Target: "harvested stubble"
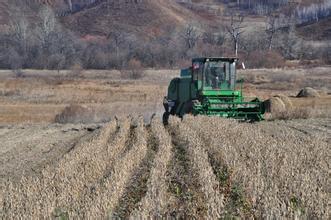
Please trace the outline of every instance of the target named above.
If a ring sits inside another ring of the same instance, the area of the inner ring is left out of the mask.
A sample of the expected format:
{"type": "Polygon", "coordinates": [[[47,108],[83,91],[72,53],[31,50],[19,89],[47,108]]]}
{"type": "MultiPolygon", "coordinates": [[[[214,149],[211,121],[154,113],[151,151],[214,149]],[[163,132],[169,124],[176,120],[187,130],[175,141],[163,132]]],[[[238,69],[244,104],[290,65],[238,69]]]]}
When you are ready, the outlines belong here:
{"type": "MultiPolygon", "coordinates": [[[[131,118],[127,118],[116,122],[117,130],[109,139],[106,150],[104,151],[102,156],[100,155],[99,159],[99,163],[103,164],[103,168],[102,172],[97,173],[93,184],[86,188],[77,201],[73,201],[76,203],[70,204],[66,205],[73,208],[69,216],[85,217],[89,211],[89,209],[95,205],[95,201],[97,196],[98,196],[97,192],[102,190],[104,181],[111,176],[112,169],[116,160],[121,157],[125,150],[125,143],[129,137],[129,133],[131,124],[131,118]]],[[[106,215],[106,211],[105,213],[98,213],[102,215],[106,215]]],[[[92,168],[92,172],[94,171],[92,168]]]]}
{"type": "Polygon", "coordinates": [[[222,194],[220,194],[219,188],[219,184],[214,174],[211,166],[209,162],[207,152],[203,149],[204,144],[196,132],[189,127],[182,123],[177,122],[177,126],[172,124],[173,129],[177,129],[177,134],[179,139],[183,140],[186,144],[186,150],[190,159],[190,165],[193,172],[197,175],[197,179],[199,183],[200,189],[204,195],[204,199],[206,207],[207,208],[205,218],[209,219],[213,219],[220,218],[221,216],[224,204],[224,198],[222,194]]]}
{"type": "Polygon", "coordinates": [[[130,124],[126,118],[119,129],[115,121],[107,125],[97,134],[88,141],[84,140],[80,143],[71,151],[63,157],[55,167],[48,167],[43,170],[41,176],[27,177],[23,177],[19,183],[9,183],[4,187],[5,193],[0,193],[4,196],[3,210],[2,214],[4,218],[35,218],[36,216],[51,217],[75,216],[84,214],[80,207],[85,207],[88,201],[89,197],[93,197],[92,189],[101,181],[116,156],[117,152],[124,148],[125,137],[128,132],[130,124]],[[109,150],[110,146],[107,144],[116,144],[115,150],[109,150]],[[109,142],[109,138],[115,137],[114,142],[109,142]]]}
{"type": "Polygon", "coordinates": [[[330,216],[328,205],[328,180],[330,151],[328,144],[318,137],[307,137],[299,135],[291,129],[286,127],[279,128],[277,133],[275,128],[265,129],[269,126],[278,126],[275,124],[266,123],[256,124],[240,124],[234,121],[216,118],[198,117],[193,120],[188,119],[190,125],[194,126],[202,132],[206,140],[209,140],[214,149],[219,149],[219,153],[225,164],[230,170],[232,181],[240,183],[243,190],[251,202],[254,216],[258,218],[314,218],[328,219],[330,216]]]}
{"type": "MultiPolygon", "coordinates": [[[[329,169],[330,148],[325,138],[321,139],[317,136],[307,136],[299,131],[286,126],[286,122],[262,122],[257,124],[239,123],[235,121],[211,117],[188,117],[181,122],[178,118],[170,118],[170,125],[166,128],[156,119],[152,120],[150,129],[145,128],[142,117],[137,122],[130,118],[113,121],[84,139],[56,163],[44,168],[40,175],[25,177],[19,182],[8,182],[0,186],[0,219],[72,218],[79,218],[97,219],[117,216],[115,211],[127,207],[122,202],[132,198],[125,195],[143,166],[148,166],[148,173],[143,171],[146,178],[144,193],[139,195],[134,205],[125,215],[133,218],[161,218],[166,216],[176,218],[202,218],[206,219],[225,218],[309,218],[330,219],[330,214],[328,205],[329,169]],[[154,145],[158,146],[150,158],[148,153],[154,145]],[[146,165],[146,160],[151,163],[146,165]]],[[[137,181],[142,178],[137,176],[137,181]]]]}
{"type": "Polygon", "coordinates": [[[119,201],[118,204],[114,210],[113,218],[126,219],[130,218],[135,209],[139,208],[139,203],[146,194],[148,190],[148,181],[150,177],[152,167],[155,156],[159,149],[157,141],[151,130],[151,126],[146,126],[146,129],[147,151],[146,155],[127,183],[125,191],[123,195],[119,201]]]}
{"type": "Polygon", "coordinates": [[[202,140],[204,144],[203,146],[207,151],[208,156],[214,173],[217,177],[220,186],[219,190],[225,195],[224,202],[224,208],[222,213],[222,218],[233,217],[249,218],[252,217],[251,208],[252,208],[248,201],[238,187],[238,183],[237,183],[231,178],[231,174],[232,170],[228,167],[224,160],[225,156],[219,145],[223,140],[211,136],[205,132],[201,132],[201,128],[200,124],[193,120],[189,117],[185,117],[184,123],[196,132],[196,135],[202,140]]]}
{"type": "Polygon", "coordinates": [[[148,187],[147,192],[145,196],[141,201],[138,208],[131,214],[131,218],[134,219],[143,217],[144,218],[148,218],[152,217],[155,218],[167,215],[167,209],[169,198],[167,183],[167,178],[166,174],[168,165],[172,157],[172,148],[171,139],[169,135],[159,120],[153,118],[151,125],[152,134],[155,138],[159,149],[154,159],[150,174],[150,177],[148,181],[148,187]]]}
{"type": "Polygon", "coordinates": [[[130,178],[145,157],[147,153],[147,149],[146,136],[144,128],[143,118],[139,118],[139,121],[135,133],[135,140],[130,148],[122,158],[118,158],[115,162],[109,177],[104,179],[102,185],[100,189],[96,189],[96,195],[91,203],[92,206],[90,207],[85,206],[86,212],[87,213],[85,217],[93,219],[98,218],[110,217],[114,215],[114,210],[125,190],[127,184],[130,178]]]}
{"type": "Polygon", "coordinates": [[[96,177],[104,168],[103,163],[99,163],[100,157],[104,155],[104,151],[110,134],[116,130],[116,123],[112,122],[104,127],[99,134],[95,134],[90,140],[81,142],[71,151],[63,157],[56,167],[46,167],[42,172],[40,176],[23,177],[21,181],[17,183],[8,183],[4,188],[6,193],[2,193],[4,196],[4,203],[2,214],[4,218],[33,218],[42,216],[50,218],[54,216],[54,210],[61,209],[61,215],[68,215],[69,210],[64,206],[71,203],[78,198],[80,192],[92,183],[96,177]],[[91,148],[94,151],[91,153],[91,148]]]}
{"type": "Polygon", "coordinates": [[[171,217],[179,219],[192,219],[203,218],[206,213],[206,205],[204,200],[204,196],[201,190],[199,185],[198,176],[191,168],[191,159],[188,154],[187,149],[187,144],[177,136],[178,130],[178,126],[180,122],[179,118],[171,117],[170,122],[171,126],[167,128],[168,131],[171,137],[171,142],[173,146],[172,151],[173,157],[171,158],[171,162],[168,167],[168,189],[170,193],[169,205],[168,209],[168,213],[171,217]]]}

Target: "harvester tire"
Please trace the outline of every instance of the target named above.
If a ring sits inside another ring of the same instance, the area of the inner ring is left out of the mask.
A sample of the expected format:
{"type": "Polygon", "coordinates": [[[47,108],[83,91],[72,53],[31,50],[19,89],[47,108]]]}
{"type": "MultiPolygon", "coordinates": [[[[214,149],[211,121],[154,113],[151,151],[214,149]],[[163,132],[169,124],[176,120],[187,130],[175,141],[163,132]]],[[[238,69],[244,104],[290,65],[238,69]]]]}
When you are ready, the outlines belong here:
{"type": "Polygon", "coordinates": [[[168,125],[169,116],[170,116],[169,112],[164,112],[162,119],[164,125],[168,125]]]}

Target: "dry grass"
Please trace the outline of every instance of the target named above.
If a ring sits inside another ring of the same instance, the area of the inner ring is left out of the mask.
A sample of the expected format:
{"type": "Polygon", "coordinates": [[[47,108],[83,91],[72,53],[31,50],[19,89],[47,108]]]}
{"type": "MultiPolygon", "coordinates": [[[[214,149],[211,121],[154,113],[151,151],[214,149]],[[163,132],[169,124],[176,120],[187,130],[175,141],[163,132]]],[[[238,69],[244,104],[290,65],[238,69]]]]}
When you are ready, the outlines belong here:
{"type": "MultiPolygon", "coordinates": [[[[2,106],[0,117],[0,122],[8,123],[35,122],[54,122],[56,115],[65,114],[65,108],[69,106],[83,106],[87,109],[84,114],[71,116],[64,122],[105,121],[113,115],[124,116],[134,113],[140,114],[147,118],[154,114],[161,115],[163,111],[162,100],[167,91],[167,87],[171,78],[178,75],[179,70],[151,70],[143,70],[143,77],[137,80],[121,78],[121,72],[114,70],[109,71],[103,70],[83,70],[77,78],[72,77],[70,70],[61,72],[44,70],[24,70],[26,78],[15,78],[10,71],[0,70],[0,102],[2,106]]],[[[306,102],[308,107],[313,107],[317,109],[326,108],[331,104],[329,93],[329,67],[307,69],[280,69],[240,70],[239,74],[252,80],[244,84],[244,97],[258,97],[262,99],[268,99],[276,95],[287,96],[296,96],[300,89],[309,86],[323,91],[320,96],[314,100],[316,106],[311,106],[312,100],[308,98],[302,101],[290,99],[294,107],[302,107],[306,102]]]]}
{"type": "Polygon", "coordinates": [[[173,71],[149,70],[144,71],[144,77],[138,80],[129,79],[122,80],[119,71],[82,71],[80,78],[73,78],[70,71],[63,71],[59,74],[55,71],[40,71],[26,70],[26,77],[18,79],[13,77],[5,71],[0,71],[0,102],[3,107],[1,110],[0,122],[11,123],[31,122],[35,123],[44,122],[61,122],[59,123],[102,122],[107,121],[110,117],[116,115],[121,116],[125,116],[134,112],[140,114],[150,117],[153,113],[162,111],[162,102],[160,102],[166,92],[166,85],[173,75],[173,71]]]}
{"type": "Polygon", "coordinates": [[[289,96],[296,96],[301,89],[305,87],[311,87],[317,90],[321,90],[323,88],[328,91],[331,91],[331,80],[329,72],[330,72],[329,67],[318,67],[314,68],[307,68],[285,69],[257,69],[239,70],[239,77],[244,78],[246,82],[256,88],[256,95],[265,99],[281,94],[289,96]]]}
{"type": "Polygon", "coordinates": [[[321,117],[321,115],[314,115],[314,114],[313,110],[308,108],[293,108],[295,109],[290,109],[283,111],[281,111],[273,112],[271,118],[269,119],[274,120],[284,120],[301,119],[306,119],[310,118],[314,116],[318,116],[321,117]]]}
{"type": "Polygon", "coordinates": [[[267,122],[259,125],[242,124],[229,120],[224,120],[215,118],[199,117],[193,120],[189,119],[185,120],[186,123],[193,127],[198,131],[202,131],[201,135],[205,141],[205,146],[214,149],[212,153],[219,154],[230,173],[230,177],[233,182],[239,183],[249,200],[253,209],[253,215],[257,218],[322,218],[326,219],[329,217],[328,204],[328,155],[330,155],[329,145],[317,136],[313,137],[307,137],[299,135],[293,130],[285,127],[281,128],[283,132],[278,132],[276,129],[268,126],[276,126],[267,122]]]}

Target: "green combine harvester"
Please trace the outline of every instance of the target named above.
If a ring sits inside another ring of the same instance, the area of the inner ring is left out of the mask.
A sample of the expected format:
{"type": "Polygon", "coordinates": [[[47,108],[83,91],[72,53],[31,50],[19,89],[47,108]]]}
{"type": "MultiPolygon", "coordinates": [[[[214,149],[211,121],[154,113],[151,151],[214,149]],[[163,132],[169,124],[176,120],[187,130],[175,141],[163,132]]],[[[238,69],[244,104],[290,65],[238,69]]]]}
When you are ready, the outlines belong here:
{"type": "Polygon", "coordinates": [[[242,86],[243,80],[236,81],[236,70],[237,58],[214,58],[196,58],[192,60],[192,65],[190,68],[181,70],[181,76],[172,79],[168,88],[168,94],[164,99],[163,103],[165,110],[163,117],[163,123],[167,124],[170,115],[176,115],[182,118],[186,114],[199,115],[218,116],[226,118],[232,118],[250,121],[259,121],[263,120],[263,115],[265,111],[264,104],[258,98],[254,98],[250,101],[246,101],[242,93],[242,86]],[[236,83],[240,83],[240,89],[236,90],[236,83]]]}

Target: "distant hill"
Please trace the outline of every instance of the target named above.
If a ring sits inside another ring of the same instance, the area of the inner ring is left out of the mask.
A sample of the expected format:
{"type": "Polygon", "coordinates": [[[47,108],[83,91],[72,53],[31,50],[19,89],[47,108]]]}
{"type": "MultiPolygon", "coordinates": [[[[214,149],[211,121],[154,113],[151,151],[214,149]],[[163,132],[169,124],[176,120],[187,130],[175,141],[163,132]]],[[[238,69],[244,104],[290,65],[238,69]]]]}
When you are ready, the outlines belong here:
{"type": "MultiPolygon", "coordinates": [[[[30,1],[22,0],[0,0],[0,24],[8,24],[8,12],[11,5],[15,4],[19,7],[24,7],[24,14],[28,14],[32,18],[36,16],[34,9],[38,5],[46,4],[53,8],[59,19],[64,26],[75,33],[79,36],[106,36],[111,32],[115,30],[120,32],[131,33],[143,38],[150,36],[158,36],[170,33],[168,32],[189,23],[200,23],[202,27],[212,27],[216,28],[221,23],[227,20],[230,14],[230,9],[234,11],[238,1],[232,0],[195,0],[191,1],[181,0],[34,0],[30,1]]],[[[306,39],[327,39],[330,33],[330,26],[329,19],[324,19],[315,23],[300,26],[299,31],[300,35],[306,39]],[[317,35],[311,36],[311,27],[317,35]]],[[[302,6],[308,6],[316,2],[316,0],[297,0],[295,5],[302,6]]],[[[252,26],[256,25],[256,15],[251,15],[247,14],[246,20],[252,26]]],[[[250,0],[251,4],[267,4],[265,0],[250,0]]],[[[249,10],[249,8],[242,7],[241,11],[249,10]]],[[[246,5],[248,1],[239,1],[246,5]]],[[[287,1],[278,1],[279,5],[287,1]]],[[[273,4],[277,1],[267,1],[273,4]]],[[[260,22],[264,20],[260,15],[260,22]]],[[[286,11],[286,4],[284,9],[286,11]]]]}
{"type": "Polygon", "coordinates": [[[0,65],[4,68],[70,68],[75,65],[81,65],[85,68],[122,68],[131,65],[148,67],[180,65],[195,56],[232,55],[236,33],[232,32],[232,37],[228,32],[241,30],[245,33],[240,35],[238,56],[246,60],[253,67],[262,67],[278,59],[279,65],[283,65],[285,59],[321,59],[321,50],[325,61],[331,60],[327,52],[329,43],[331,30],[330,26],[331,0],[314,2],[307,0],[289,4],[287,0],[249,0],[245,1],[229,0],[0,0],[0,32],[1,42],[0,65]],[[270,35],[271,31],[265,32],[268,15],[273,15],[276,20],[275,36],[270,35]],[[305,48],[309,48],[312,52],[305,56],[305,48]],[[229,29],[233,14],[236,20],[229,29]],[[297,24],[297,31],[293,31],[292,24],[297,24]],[[238,14],[244,17],[241,24],[239,20],[238,14]],[[257,57],[263,60],[257,60],[253,57],[257,57]]]}
{"type": "Polygon", "coordinates": [[[105,36],[110,32],[115,30],[142,35],[161,35],[170,28],[180,26],[194,19],[196,17],[191,12],[174,1],[167,1],[157,0],[149,1],[145,0],[135,1],[126,1],[121,0],[117,1],[109,1],[107,2],[101,1],[93,7],[82,10],[69,16],[62,17],[61,20],[65,27],[66,27],[81,35],[100,35],[105,36]]]}
{"type": "Polygon", "coordinates": [[[322,40],[331,40],[331,16],[323,19],[322,19],[317,22],[310,23],[306,24],[299,25],[297,29],[300,36],[307,40],[319,41],[322,40]]]}

